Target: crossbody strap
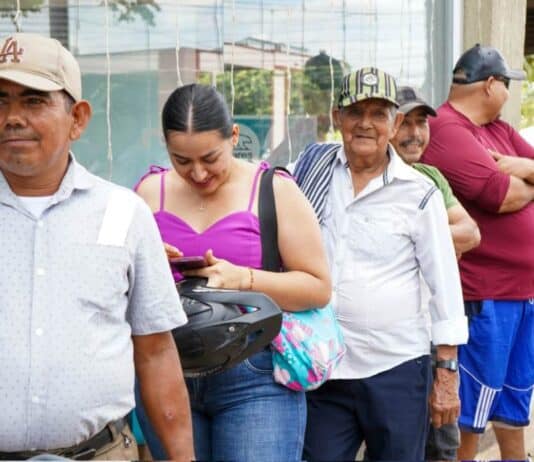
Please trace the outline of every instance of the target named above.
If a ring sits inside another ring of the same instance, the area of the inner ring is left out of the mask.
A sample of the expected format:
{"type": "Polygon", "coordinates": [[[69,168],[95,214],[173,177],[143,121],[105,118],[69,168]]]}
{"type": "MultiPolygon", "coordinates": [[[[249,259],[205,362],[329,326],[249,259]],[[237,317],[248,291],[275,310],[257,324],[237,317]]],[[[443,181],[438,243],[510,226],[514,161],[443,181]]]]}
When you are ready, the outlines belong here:
{"type": "Polygon", "coordinates": [[[284,172],[290,175],[288,171],[281,167],[273,167],[263,172],[260,182],[259,196],[258,201],[258,213],[260,228],[260,232],[262,251],[262,269],[269,271],[280,272],[282,265],[278,245],[278,231],[275,200],[273,186],[273,178],[276,171],[284,172]]]}

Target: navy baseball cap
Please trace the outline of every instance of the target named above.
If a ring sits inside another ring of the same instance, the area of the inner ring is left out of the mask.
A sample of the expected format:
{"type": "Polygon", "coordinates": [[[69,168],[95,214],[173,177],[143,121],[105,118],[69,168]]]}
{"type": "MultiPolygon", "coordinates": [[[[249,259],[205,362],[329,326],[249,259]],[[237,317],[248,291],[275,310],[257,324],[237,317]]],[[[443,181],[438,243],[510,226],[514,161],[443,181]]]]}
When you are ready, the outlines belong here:
{"type": "Polygon", "coordinates": [[[426,114],[434,117],[437,115],[435,110],[425,100],[419,91],[413,87],[407,86],[402,86],[397,88],[397,101],[399,105],[399,111],[406,115],[413,110],[417,108],[422,108],[425,110],[426,114]]]}
{"type": "Polygon", "coordinates": [[[509,68],[503,56],[496,48],[488,46],[483,46],[478,44],[464,52],[455,65],[453,72],[453,82],[459,84],[467,84],[485,80],[492,76],[501,76],[511,80],[525,80],[527,74],[522,70],[514,70],[509,68]]]}

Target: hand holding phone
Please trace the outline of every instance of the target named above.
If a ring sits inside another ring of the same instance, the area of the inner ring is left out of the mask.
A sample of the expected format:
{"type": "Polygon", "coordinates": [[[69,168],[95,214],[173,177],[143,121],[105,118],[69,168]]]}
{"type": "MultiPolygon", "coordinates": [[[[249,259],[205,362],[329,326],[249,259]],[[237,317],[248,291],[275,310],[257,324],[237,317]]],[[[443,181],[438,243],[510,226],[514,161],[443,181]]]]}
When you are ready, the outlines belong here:
{"type": "Polygon", "coordinates": [[[191,256],[187,257],[172,258],[169,260],[172,268],[182,273],[183,271],[202,268],[208,266],[206,259],[202,256],[191,256]]]}

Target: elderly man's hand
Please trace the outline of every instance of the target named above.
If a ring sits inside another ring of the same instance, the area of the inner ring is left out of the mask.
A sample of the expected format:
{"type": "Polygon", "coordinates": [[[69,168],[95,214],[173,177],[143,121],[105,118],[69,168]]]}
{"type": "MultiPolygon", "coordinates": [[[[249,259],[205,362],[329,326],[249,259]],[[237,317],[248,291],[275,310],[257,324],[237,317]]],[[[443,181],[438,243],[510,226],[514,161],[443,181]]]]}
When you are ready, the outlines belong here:
{"type": "Polygon", "coordinates": [[[432,424],[436,429],[446,424],[451,424],[457,421],[460,411],[460,402],[458,394],[458,373],[445,369],[437,368],[432,390],[429,400],[432,424]]]}

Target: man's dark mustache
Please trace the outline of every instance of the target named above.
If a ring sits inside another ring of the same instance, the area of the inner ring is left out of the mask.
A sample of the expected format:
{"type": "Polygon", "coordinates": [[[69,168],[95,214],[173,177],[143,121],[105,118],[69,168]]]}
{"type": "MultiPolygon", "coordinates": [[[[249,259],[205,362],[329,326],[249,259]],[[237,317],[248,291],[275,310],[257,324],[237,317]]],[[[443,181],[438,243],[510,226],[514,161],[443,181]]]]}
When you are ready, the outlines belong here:
{"type": "Polygon", "coordinates": [[[400,146],[405,147],[406,147],[411,144],[415,144],[421,147],[424,145],[424,141],[420,138],[416,137],[411,137],[399,143],[400,146]]]}

